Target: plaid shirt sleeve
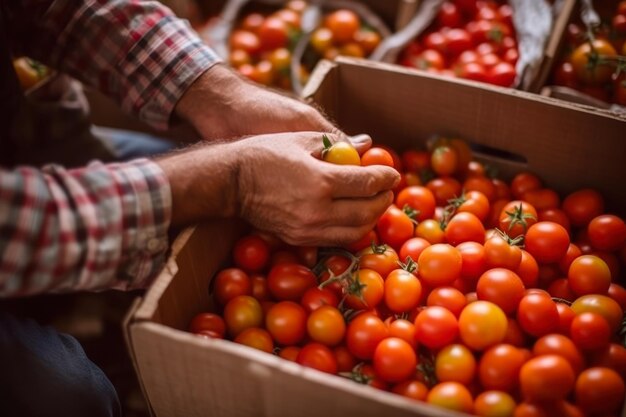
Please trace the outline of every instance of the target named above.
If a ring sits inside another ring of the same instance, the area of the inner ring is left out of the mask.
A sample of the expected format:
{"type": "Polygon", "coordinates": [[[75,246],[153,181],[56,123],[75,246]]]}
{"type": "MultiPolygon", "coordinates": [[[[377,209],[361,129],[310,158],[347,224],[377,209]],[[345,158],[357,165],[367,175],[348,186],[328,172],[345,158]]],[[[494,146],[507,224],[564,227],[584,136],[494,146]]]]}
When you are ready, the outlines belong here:
{"type": "Polygon", "coordinates": [[[149,160],[137,160],[127,163],[106,165],[96,161],[85,168],[69,170],[51,164],[42,170],[23,167],[10,171],[0,169],[0,296],[20,296],[48,292],[58,292],[84,290],[144,288],[156,274],[164,261],[168,246],[167,232],[171,213],[171,196],[167,179],[159,166],[149,160]]]}
{"type": "Polygon", "coordinates": [[[198,76],[220,60],[216,54],[191,30],[187,22],[175,17],[169,9],[156,1],[134,0],[14,0],[22,6],[14,7],[12,34],[13,40],[24,54],[47,63],[91,85],[120,102],[125,111],[136,115],[156,128],[164,129],[168,127],[170,116],[177,101],[198,76]]]}

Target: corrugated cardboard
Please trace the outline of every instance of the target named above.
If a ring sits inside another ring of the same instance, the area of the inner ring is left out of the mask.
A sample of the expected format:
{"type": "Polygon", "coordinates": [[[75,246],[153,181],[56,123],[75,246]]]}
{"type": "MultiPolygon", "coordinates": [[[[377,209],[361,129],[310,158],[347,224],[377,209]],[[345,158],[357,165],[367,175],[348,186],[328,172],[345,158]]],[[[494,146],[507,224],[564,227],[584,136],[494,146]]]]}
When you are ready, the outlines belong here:
{"type": "MultiPolygon", "coordinates": [[[[452,416],[459,415],[325,374],[228,341],[203,339],[184,331],[193,315],[210,308],[209,288],[211,276],[228,261],[230,248],[246,227],[240,223],[219,221],[185,231],[176,241],[168,264],[141,301],[130,313],[125,326],[128,346],[150,407],[156,416],[229,416],[314,417],[323,416],[452,416]]],[[[523,162],[484,156],[505,172],[527,168],[537,172],[552,186],[565,192],[580,186],[594,185],[603,190],[615,206],[626,207],[626,195],[619,184],[625,173],[626,147],[626,121],[523,92],[440,78],[397,67],[360,60],[341,59],[335,63],[325,62],[317,68],[305,92],[349,133],[368,132],[378,141],[401,149],[417,145],[434,133],[460,136],[478,144],[514,153],[527,160],[523,162]]]]}

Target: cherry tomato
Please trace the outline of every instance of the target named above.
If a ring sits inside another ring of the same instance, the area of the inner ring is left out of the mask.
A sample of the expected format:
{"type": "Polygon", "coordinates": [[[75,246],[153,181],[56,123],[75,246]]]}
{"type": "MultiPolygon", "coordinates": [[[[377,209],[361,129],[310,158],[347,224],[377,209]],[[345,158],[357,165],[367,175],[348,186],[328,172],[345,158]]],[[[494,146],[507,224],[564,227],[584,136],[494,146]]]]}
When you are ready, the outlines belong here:
{"type": "Polygon", "coordinates": [[[319,308],[326,305],[330,306],[335,307],[339,304],[339,300],[336,294],[331,290],[324,288],[312,287],[307,290],[304,294],[300,302],[300,303],[305,309],[308,314],[319,308]]]}
{"type": "Polygon", "coordinates": [[[266,18],[259,28],[257,32],[262,50],[268,51],[280,48],[286,47],[288,42],[288,36],[289,26],[283,19],[276,17],[270,17],[266,18]]]}
{"type": "Polygon", "coordinates": [[[392,388],[392,392],[399,395],[416,400],[421,401],[426,401],[428,393],[428,388],[423,382],[416,380],[407,380],[398,384],[397,384],[392,388]]]}
{"type": "Polygon", "coordinates": [[[507,325],[507,320],[506,316],[500,307],[488,301],[475,301],[467,305],[463,310],[459,318],[459,331],[461,339],[465,345],[474,350],[483,350],[502,341],[506,335],[507,325]]]}
{"type": "Polygon", "coordinates": [[[333,37],[337,42],[342,43],[352,40],[360,26],[360,19],[352,10],[340,9],[328,15],[325,20],[325,26],[333,32],[333,37]]]}
{"type": "Polygon", "coordinates": [[[521,260],[519,265],[515,271],[522,281],[527,289],[528,288],[535,287],[537,283],[539,275],[539,267],[534,257],[524,250],[521,250],[521,260]]]}
{"type": "Polygon", "coordinates": [[[623,380],[626,375],[626,349],[623,345],[615,343],[611,343],[607,348],[594,352],[591,358],[590,365],[609,368],[619,373],[623,380]]]}
{"type": "Polygon", "coordinates": [[[357,151],[350,143],[343,141],[339,141],[326,148],[322,155],[323,160],[330,163],[342,165],[361,165],[360,157],[357,151]]]}
{"type": "Polygon", "coordinates": [[[572,225],[576,227],[586,226],[592,219],[604,213],[604,200],[601,194],[595,190],[591,189],[582,189],[569,194],[563,201],[562,208],[570,219],[572,225]]]}
{"type": "Polygon", "coordinates": [[[564,399],[574,387],[576,376],[569,362],[561,356],[550,354],[538,356],[526,362],[522,367],[520,371],[520,387],[524,398],[529,401],[551,401],[564,399]]]}
{"type": "Polygon", "coordinates": [[[389,273],[398,267],[399,258],[396,251],[392,248],[386,245],[381,245],[374,247],[370,246],[358,253],[360,260],[360,268],[371,269],[377,272],[382,276],[386,277],[389,273]]]}
{"type": "Polygon", "coordinates": [[[373,364],[376,374],[382,379],[388,382],[400,382],[405,380],[414,375],[417,362],[417,357],[413,347],[401,338],[390,337],[382,340],[377,346],[374,353],[373,364]]]}
{"type": "Polygon", "coordinates": [[[378,272],[368,269],[360,269],[353,274],[358,283],[359,289],[356,289],[356,293],[351,294],[346,297],[346,303],[350,308],[362,310],[363,309],[370,309],[375,307],[383,300],[384,294],[384,280],[378,272]]]}
{"type": "Polygon", "coordinates": [[[325,345],[318,343],[309,343],[302,347],[298,354],[296,361],[298,364],[331,374],[336,374],[338,368],[337,361],[332,351],[325,345]]]}
{"type": "Polygon", "coordinates": [[[454,341],[457,336],[459,327],[456,317],[448,310],[442,307],[434,306],[427,307],[420,312],[415,319],[414,323],[416,328],[417,338],[420,343],[432,349],[443,347],[454,341]]]}
{"type": "Polygon", "coordinates": [[[576,316],[571,323],[570,332],[571,338],[578,347],[584,350],[591,350],[604,348],[609,345],[611,333],[609,325],[606,319],[598,313],[584,312],[576,316]]]}
{"type": "Polygon", "coordinates": [[[519,349],[509,344],[498,344],[488,349],[483,355],[480,360],[478,369],[480,381],[482,385],[485,389],[513,392],[518,386],[519,374],[520,370],[526,359],[525,354],[519,349]]]}
{"type": "Polygon", "coordinates": [[[292,362],[296,362],[297,357],[301,348],[297,346],[288,346],[281,349],[280,348],[279,356],[284,359],[288,360],[292,362]]]}
{"type": "Polygon", "coordinates": [[[344,345],[339,345],[334,348],[333,352],[337,361],[338,367],[338,372],[350,372],[357,364],[357,359],[349,352],[348,348],[344,345]]]}
{"type": "Polygon", "coordinates": [[[404,262],[406,262],[409,256],[412,260],[417,260],[424,249],[431,245],[428,241],[422,238],[417,237],[413,237],[404,242],[401,248],[400,247],[399,258],[404,262]]]}
{"type": "Polygon", "coordinates": [[[617,413],[620,411],[624,400],[625,388],[622,378],[612,369],[600,367],[592,367],[582,372],[578,377],[576,381],[575,390],[576,403],[584,412],[595,415],[617,413]]]}
{"type": "Polygon", "coordinates": [[[252,297],[245,295],[240,295],[230,300],[226,305],[224,309],[224,318],[228,332],[231,336],[235,337],[247,328],[256,327],[260,327],[263,321],[263,314],[261,306],[257,300],[252,297]]]}
{"type": "Polygon", "coordinates": [[[417,307],[420,301],[422,293],[422,285],[416,276],[406,270],[400,269],[396,269],[388,275],[384,282],[384,298],[386,306],[394,313],[398,313],[407,312],[417,307]]]}
{"type": "Polygon", "coordinates": [[[398,251],[404,242],[413,236],[415,226],[412,220],[405,212],[394,205],[390,205],[379,219],[376,226],[378,234],[382,242],[388,244],[398,251]]]}
{"type": "Polygon", "coordinates": [[[529,252],[539,263],[548,263],[559,262],[565,255],[568,249],[570,242],[569,236],[566,229],[560,225],[552,222],[538,222],[529,228],[525,236],[525,250],[529,252]]]}
{"type": "Polygon", "coordinates": [[[290,301],[282,301],[272,306],[267,313],[265,320],[265,326],[276,342],[282,345],[294,345],[302,341],[306,333],[307,314],[302,306],[290,301]]]}
{"type": "MultiPolygon", "coordinates": [[[[370,55],[381,43],[381,36],[375,31],[359,29],[355,34],[354,39],[361,48],[366,56],[370,55]]],[[[393,167],[395,165],[389,165],[393,167]]]]}
{"type": "Polygon", "coordinates": [[[486,269],[486,256],[484,246],[475,242],[465,242],[460,244],[456,248],[460,253],[462,258],[461,279],[471,282],[475,282],[486,269]]]}
{"type": "Polygon", "coordinates": [[[611,281],[611,273],[606,263],[599,257],[592,255],[582,255],[574,260],[571,264],[568,273],[568,278],[569,286],[576,295],[580,296],[590,294],[607,294],[611,281]]]}
{"type": "Polygon", "coordinates": [[[487,391],[483,392],[475,399],[474,408],[474,413],[478,416],[490,417],[499,416],[512,416],[516,406],[515,400],[506,392],[492,390],[494,391],[487,391]]]}
{"type": "Polygon", "coordinates": [[[626,244],[626,225],[622,219],[616,216],[615,215],[604,215],[598,216],[592,219],[587,228],[589,239],[593,247],[598,250],[611,251],[618,250],[626,244]]]}
{"type": "Polygon", "coordinates": [[[499,233],[495,233],[492,237],[486,240],[484,244],[486,266],[489,268],[493,268],[500,267],[512,270],[516,270],[519,266],[522,260],[522,250],[517,246],[510,243],[499,233]]]}
{"type": "Polygon", "coordinates": [[[462,187],[458,180],[451,177],[443,177],[439,178],[436,178],[428,182],[425,186],[434,194],[437,205],[441,206],[445,206],[449,200],[461,195],[462,191],[462,187]]]}
{"type": "MultiPolygon", "coordinates": [[[[345,272],[351,264],[350,260],[342,256],[332,255],[324,263],[326,270],[320,276],[320,283],[324,283],[330,279],[330,275],[329,270],[335,277],[345,272]]],[[[343,289],[340,282],[333,282],[332,283],[325,285],[324,288],[330,290],[335,294],[337,298],[341,298],[343,295],[343,289]]]]}
{"type": "Polygon", "coordinates": [[[560,299],[572,302],[576,299],[576,295],[571,289],[568,279],[564,278],[560,278],[551,282],[547,289],[547,290],[551,297],[560,299]]]}
{"type": "Polygon", "coordinates": [[[190,323],[189,327],[189,331],[193,333],[198,333],[202,331],[210,331],[214,333],[216,338],[223,338],[225,334],[226,330],[226,324],[223,318],[217,314],[211,313],[199,313],[194,317],[190,323]]]}
{"type": "Polygon", "coordinates": [[[427,302],[427,306],[439,306],[447,309],[457,317],[458,317],[465,306],[467,305],[467,301],[465,295],[460,291],[452,287],[438,287],[433,289],[428,296],[427,302]]]}
{"type": "Polygon", "coordinates": [[[553,354],[561,356],[569,362],[575,374],[578,375],[583,369],[585,364],[583,354],[572,341],[570,338],[560,334],[551,334],[539,338],[535,343],[533,347],[533,352],[534,356],[553,354]]]}
{"type": "Polygon", "coordinates": [[[468,348],[461,344],[452,344],[443,348],[437,353],[435,361],[435,371],[438,382],[446,382],[450,381],[468,385],[474,378],[476,370],[476,361],[473,354],[468,348]]]}
{"type": "Polygon", "coordinates": [[[271,336],[266,330],[261,328],[252,327],[246,329],[237,335],[235,339],[234,338],[235,343],[239,343],[252,348],[263,351],[267,353],[272,353],[274,348],[273,341],[271,336]]]}
{"type": "Polygon", "coordinates": [[[516,73],[515,68],[511,63],[507,62],[498,63],[487,71],[486,80],[488,83],[503,87],[512,87],[514,83],[517,74],[516,73]]]}
{"type": "Polygon", "coordinates": [[[403,208],[406,204],[418,212],[416,219],[419,222],[432,218],[435,212],[436,203],[434,195],[428,188],[420,186],[409,186],[400,191],[397,196],[395,202],[398,207],[403,208]]]}
{"type": "Polygon", "coordinates": [[[512,238],[525,234],[529,228],[537,222],[537,211],[532,205],[527,202],[519,200],[508,202],[501,210],[499,217],[499,228],[512,238]]]}
{"type": "Polygon", "coordinates": [[[579,84],[580,83],[578,79],[572,63],[568,61],[564,61],[557,65],[554,71],[553,78],[553,83],[556,85],[564,86],[575,89],[578,88],[579,84]]]}
{"type": "Polygon", "coordinates": [[[389,330],[382,320],[370,313],[361,313],[354,318],[348,325],[345,339],[349,352],[358,358],[366,360],[372,358],[377,345],[382,340],[388,337],[389,330]]]}
{"type": "Polygon", "coordinates": [[[538,212],[538,221],[550,221],[559,224],[565,228],[569,232],[571,228],[570,220],[566,213],[562,210],[557,208],[548,209],[542,210],[538,212]]]}
{"type": "Polygon", "coordinates": [[[419,223],[415,230],[415,236],[422,238],[432,244],[439,244],[445,242],[445,232],[442,230],[441,225],[437,220],[432,219],[428,219],[419,223]]]}
{"type": "Polygon", "coordinates": [[[311,313],[307,320],[307,329],[309,337],[314,341],[321,343],[327,346],[334,346],[340,343],[343,339],[346,329],[345,321],[340,311],[336,308],[332,306],[322,306],[311,313]]]}
{"type": "Polygon", "coordinates": [[[547,293],[527,293],[519,302],[517,314],[517,320],[524,331],[531,335],[538,337],[554,332],[559,327],[559,314],[555,303],[547,293]]]}
{"type": "Polygon", "coordinates": [[[317,279],[310,269],[300,264],[281,264],[273,266],[267,277],[269,289],[273,297],[280,301],[284,300],[299,301],[307,290],[317,285],[317,279]]]}
{"type": "Polygon", "coordinates": [[[389,152],[379,147],[372,147],[365,152],[361,157],[361,165],[365,166],[372,165],[383,165],[388,166],[394,168],[394,163],[393,158],[389,152]]]}
{"type": "Polygon", "coordinates": [[[241,23],[241,28],[248,31],[255,32],[259,29],[265,19],[263,15],[259,13],[250,13],[244,17],[241,23]]]}
{"type": "Polygon", "coordinates": [[[523,172],[516,175],[513,179],[511,183],[511,192],[516,199],[521,199],[524,193],[528,191],[541,188],[542,186],[541,180],[536,175],[529,172],[523,172]]]}
{"type": "Polygon", "coordinates": [[[325,27],[322,27],[317,29],[312,33],[310,41],[311,46],[320,54],[322,55],[332,47],[333,43],[333,32],[329,29],[325,27]]]}
{"type": "Polygon", "coordinates": [[[217,302],[221,305],[225,305],[232,299],[240,295],[249,295],[252,291],[252,285],[249,276],[243,271],[237,268],[228,268],[220,271],[217,275],[214,282],[214,292],[217,302]]]}
{"type": "Polygon", "coordinates": [[[243,30],[235,30],[232,34],[229,41],[231,50],[242,50],[248,53],[249,55],[253,55],[259,52],[261,45],[259,38],[256,34],[249,31],[243,30]]]}
{"type": "Polygon", "coordinates": [[[471,413],[473,409],[473,400],[471,394],[465,386],[456,382],[443,382],[434,386],[429,392],[427,396],[427,403],[448,409],[467,413],[471,413]]]}
{"type": "Polygon", "coordinates": [[[597,38],[592,42],[586,42],[577,47],[572,53],[570,57],[575,72],[579,80],[587,84],[596,85],[600,85],[609,81],[613,71],[613,67],[606,63],[598,62],[598,57],[613,57],[617,55],[616,51],[610,43],[603,39],[597,38]]]}
{"type": "Polygon", "coordinates": [[[438,50],[434,49],[425,49],[420,53],[413,59],[411,59],[411,66],[418,69],[426,71],[431,69],[440,70],[445,67],[445,60],[442,54],[438,50]]]}
{"type": "Polygon", "coordinates": [[[454,3],[446,1],[441,6],[438,13],[436,19],[439,27],[447,27],[452,28],[459,27],[462,23],[462,16],[456,5],[454,3]]]}
{"type": "Polygon", "coordinates": [[[426,248],[420,255],[418,262],[418,269],[420,277],[429,287],[434,287],[452,284],[460,275],[462,264],[462,257],[458,250],[452,246],[445,244],[436,244],[426,248]]]}
{"type": "Polygon", "coordinates": [[[455,246],[463,242],[472,241],[479,243],[483,243],[485,238],[485,229],[480,219],[470,212],[459,212],[452,217],[446,226],[445,233],[446,241],[452,245],[455,246]]]}
{"type": "Polygon", "coordinates": [[[574,313],[578,315],[587,312],[597,313],[603,317],[608,323],[612,333],[615,333],[621,325],[622,319],[622,310],[619,304],[611,298],[607,296],[599,294],[590,294],[578,298],[573,302],[571,307],[574,313]]]}
{"type": "Polygon", "coordinates": [[[257,272],[263,269],[267,265],[269,258],[269,245],[260,237],[256,235],[250,235],[242,238],[237,241],[233,250],[233,258],[236,266],[248,272],[257,272]]]}
{"type": "Polygon", "coordinates": [[[626,290],[623,286],[613,283],[609,287],[608,293],[609,297],[616,301],[624,312],[626,309],[626,290]]]}
{"type": "Polygon", "coordinates": [[[478,281],[476,289],[478,299],[492,302],[501,308],[505,313],[509,314],[515,312],[521,299],[524,297],[525,291],[524,285],[522,281],[513,271],[503,268],[495,268],[484,272],[478,281]]]}
{"type": "Polygon", "coordinates": [[[464,185],[466,191],[462,197],[463,201],[457,209],[457,212],[469,212],[473,214],[483,222],[487,217],[490,211],[490,205],[489,200],[483,192],[476,190],[468,190],[466,185],[467,181],[464,185]]]}
{"type": "Polygon", "coordinates": [[[541,189],[530,190],[526,192],[522,195],[522,199],[532,205],[538,211],[558,208],[560,205],[560,198],[558,194],[553,189],[547,188],[539,188],[541,189]]]}
{"type": "Polygon", "coordinates": [[[556,331],[560,334],[564,335],[569,336],[570,332],[571,323],[576,315],[571,308],[566,304],[559,302],[556,303],[557,310],[559,317],[559,323],[558,327],[556,331]]]}

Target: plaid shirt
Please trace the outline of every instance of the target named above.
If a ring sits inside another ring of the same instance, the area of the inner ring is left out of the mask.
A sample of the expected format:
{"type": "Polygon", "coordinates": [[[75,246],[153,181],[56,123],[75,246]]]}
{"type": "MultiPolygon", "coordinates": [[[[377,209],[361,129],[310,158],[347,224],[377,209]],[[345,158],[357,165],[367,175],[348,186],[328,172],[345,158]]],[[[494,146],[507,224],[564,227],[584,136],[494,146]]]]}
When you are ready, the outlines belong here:
{"type": "MultiPolygon", "coordinates": [[[[144,288],[162,267],[168,247],[167,235],[171,211],[171,195],[166,177],[157,165],[147,160],[138,160],[128,163],[107,165],[96,162],[82,169],[68,170],[50,164],[42,170],[24,167],[8,170],[0,169],[0,296],[18,296],[50,291],[144,288]]],[[[158,128],[166,128],[176,102],[195,79],[219,59],[191,30],[186,23],[174,17],[170,10],[156,2],[132,0],[0,0],[9,43],[15,55],[27,55],[82,80],[118,100],[123,108],[158,128]]]]}

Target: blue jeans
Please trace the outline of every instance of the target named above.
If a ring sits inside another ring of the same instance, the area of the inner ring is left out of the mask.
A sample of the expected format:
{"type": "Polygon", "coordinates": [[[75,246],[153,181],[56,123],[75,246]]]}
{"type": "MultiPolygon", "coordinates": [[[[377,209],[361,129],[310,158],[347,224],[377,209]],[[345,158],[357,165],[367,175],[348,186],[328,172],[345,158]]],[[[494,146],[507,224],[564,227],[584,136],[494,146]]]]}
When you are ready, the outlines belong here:
{"type": "Polygon", "coordinates": [[[43,327],[31,320],[19,318],[0,312],[0,416],[41,417],[117,417],[121,416],[121,407],[114,387],[102,371],[88,359],[79,343],[71,336],[59,333],[50,327],[43,327]]]}
{"type": "Polygon", "coordinates": [[[175,143],[165,139],[156,137],[149,134],[126,130],[96,126],[92,126],[91,131],[94,136],[101,140],[112,149],[115,159],[119,161],[125,161],[137,158],[147,157],[166,153],[176,148],[175,143]]]}

